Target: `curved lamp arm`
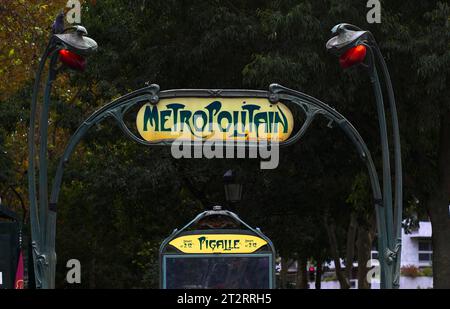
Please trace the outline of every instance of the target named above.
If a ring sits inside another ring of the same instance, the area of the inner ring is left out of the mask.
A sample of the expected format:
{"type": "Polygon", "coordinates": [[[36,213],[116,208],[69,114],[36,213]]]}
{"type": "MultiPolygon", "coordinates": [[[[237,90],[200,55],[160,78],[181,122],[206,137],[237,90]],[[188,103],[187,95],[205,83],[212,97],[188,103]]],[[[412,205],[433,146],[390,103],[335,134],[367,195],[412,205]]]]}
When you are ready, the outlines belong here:
{"type": "Polygon", "coordinates": [[[398,116],[394,91],[389,71],[387,65],[379,47],[373,35],[371,35],[370,45],[374,51],[382,70],[385,80],[387,91],[391,116],[393,134],[395,175],[395,192],[394,223],[395,243],[393,243],[393,251],[395,255],[396,263],[395,265],[393,283],[395,288],[399,288],[400,276],[400,270],[402,238],[402,227],[403,205],[403,180],[401,148],[401,143],[398,116]]]}
{"type": "Polygon", "coordinates": [[[377,104],[377,109],[380,131],[383,162],[383,190],[386,208],[385,211],[387,224],[388,240],[388,244],[389,248],[393,248],[393,227],[392,194],[392,185],[391,176],[390,159],[389,146],[387,128],[385,109],[382,91],[375,62],[374,54],[369,44],[363,43],[362,45],[367,46],[370,57],[369,72],[377,104]]]}
{"type": "Polygon", "coordinates": [[[36,125],[36,119],[37,101],[42,73],[45,67],[46,62],[52,50],[50,41],[41,57],[33,89],[30,117],[30,125],[28,133],[28,146],[29,150],[28,157],[28,186],[30,205],[30,219],[32,226],[33,234],[39,235],[40,230],[39,215],[37,207],[36,188],[36,178],[35,162],[36,156],[35,151],[36,147],[34,138],[36,125]]]}
{"type": "MultiPolygon", "coordinates": [[[[45,227],[39,218],[43,210],[39,207],[36,194],[37,189],[36,180],[36,169],[35,165],[36,155],[35,132],[36,126],[36,116],[40,84],[42,75],[48,58],[53,54],[55,49],[53,40],[51,38],[40,60],[33,89],[32,99],[30,111],[30,121],[28,135],[28,192],[30,204],[30,220],[32,241],[33,255],[34,260],[37,261],[34,265],[34,271],[36,275],[36,287],[40,288],[42,283],[40,274],[43,272],[41,262],[44,260],[40,257],[43,241],[42,232],[45,228],[45,227]]],[[[51,89],[47,89],[48,93],[49,94],[51,89]]]]}

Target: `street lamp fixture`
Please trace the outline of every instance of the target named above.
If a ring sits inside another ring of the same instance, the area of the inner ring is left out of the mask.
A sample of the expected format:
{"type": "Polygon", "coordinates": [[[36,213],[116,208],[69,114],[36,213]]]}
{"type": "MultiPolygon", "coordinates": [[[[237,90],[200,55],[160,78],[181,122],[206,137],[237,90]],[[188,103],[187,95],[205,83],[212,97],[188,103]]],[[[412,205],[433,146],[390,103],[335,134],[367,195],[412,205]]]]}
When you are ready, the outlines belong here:
{"type": "Polygon", "coordinates": [[[342,23],[333,27],[331,31],[334,36],[326,44],[326,48],[331,52],[339,56],[349,49],[358,45],[363,41],[368,39],[370,32],[362,30],[356,26],[344,23],[342,23]]]}
{"type": "Polygon", "coordinates": [[[237,183],[236,180],[236,175],[233,170],[228,170],[224,175],[223,177],[224,181],[225,195],[227,202],[232,203],[236,203],[240,201],[241,201],[242,195],[242,184],[237,183]]]}
{"type": "Polygon", "coordinates": [[[68,67],[75,70],[80,71],[84,71],[86,67],[86,61],[85,57],[92,53],[96,51],[98,46],[96,42],[92,39],[86,36],[88,31],[82,26],[75,26],[65,29],[63,34],[55,34],[54,38],[57,43],[63,47],[59,51],[59,60],[68,67]]]}
{"type": "Polygon", "coordinates": [[[343,23],[335,26],[331,32],[336,35],[330,39],[326,44],[327,50],[338,56],[341,67],[345,69],[363,62],[366,57],[367,49],[365,45],[360,44],[367,41],[370,35],[369,31],[364,31],[357,27],[352,25],[343,23]]]}
{"type": "Polygon", "coordinates": [[[72,52],[80,55],[87,56],[96,51],[98,47],[97,43],[92,39],[87,36],[87,31],[85,27],[78,25],[65,29],[63,33],[54,35],[55,41],[62,44],[65,48],[70,50],[72,52]]]}

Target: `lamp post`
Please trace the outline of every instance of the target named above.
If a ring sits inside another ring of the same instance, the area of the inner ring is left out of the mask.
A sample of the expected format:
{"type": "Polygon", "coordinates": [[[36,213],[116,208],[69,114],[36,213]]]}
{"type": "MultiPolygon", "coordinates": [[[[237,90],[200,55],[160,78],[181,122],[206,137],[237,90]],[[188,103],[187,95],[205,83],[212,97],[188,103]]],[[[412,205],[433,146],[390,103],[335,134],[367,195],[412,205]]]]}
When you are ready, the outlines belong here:
{"type": "Polygon", "coordinates": [[[369,31],[365,31],[353,25],[342,23],[333,27],[332,34],[336,35],[327,42],[326,47],[329,51],[339,56],[340,64],[344,69],[354,65],[364,64],[368,69],[376,100],[380,131],[383,168],[383,203],[387,234],[385,238],[386,243],[379,246],[381,261],[385,267],[385,288],[398,288],[400,276],[402,212],[403,197],[402,188],[402,171],[401,150],[399,128],[395,98],[389,73],[385,61],[373,35],[369,31]],[[395,211],[392,210],[392,191],[388,136],[385,111],[382,90],[378,74],[376,59],[381,67],[386,84],[392,121],[395,170],[395,211]]]}
{"type": "MultiPolygon", "coordinates": [[[[30,124],[28,135],[29,162],[28,167],[28,180],[30,207],[30,218],[34,268],[37,288],[54,288],[55,269],[56,265],[55,242],[56,216],[56,208],[48,204],[48,182],[47,175],[48,159],[47,155],[48,151],[48,126],[51,90],[54,81],[61,68],[66,67],[76,70],[83,71],[86,65],[85,57],[89,55],[97,49],[97,43],[87,36],[87,30],[82,26],[74,26],[64,29],[60,27],[53,27],[53,32],[45,51],[41,58],[34,85],[31,107],[30,124]],[[39,202],[37,197],[36,172],[35,163],[36,157],[36,147],[35,132],[38,95],[41,78],[48,58],[50,58],[49,70],[42,107],[40,112],[39,145],[39,160],[38,164],[39,176],[39,202]],[[59,61],[62,65],[58,66],[59,61]]],[[[54,25],[63,21],[64,13],[60,13],[54,25]]]]}
{"type": "Polygon", "coordinates": [[[223,175],[224,183],[225,195],[226,199],[229,204],[235,204],[237,203],[241,200],[242,196],[242,184],[236,182],[236,175],[234,171],[230,170],[229,170],[223,175]]]}

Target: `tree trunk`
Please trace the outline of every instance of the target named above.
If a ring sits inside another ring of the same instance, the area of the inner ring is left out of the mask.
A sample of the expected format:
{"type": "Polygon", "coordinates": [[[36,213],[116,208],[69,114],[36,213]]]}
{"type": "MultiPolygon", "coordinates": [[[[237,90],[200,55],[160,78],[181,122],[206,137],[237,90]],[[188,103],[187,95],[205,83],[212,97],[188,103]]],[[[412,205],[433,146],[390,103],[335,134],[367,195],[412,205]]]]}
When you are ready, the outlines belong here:
{"type": "Polygon", "coordinates": [[[340,257],[339,255],[337,241],[335,231],[335,225],[333,222],[329,222],[329,221],[325,215],[325,226],[327,233],[329,241],[330,247],[330,251],[334,261],[335,267],[336,276],[340,284],[342,290],[343,289],[349,289],[350,285],[342,270],[340,262],[340,257]]]}
{"type": "Polygon", "coordinates": [[[307,262],[306,258],[299,258],[297,261],[297,266],[296,285],[297,289],[308,289],[308,284],[307,271],[306,266],[307,268],[307,262]]]}
{"type": "Polygon", "coordinates": [[[438,152],[438,186],[436,191],[433,195],[432,199],[428,204],[428,210],[432,225],[433,264],[433,271],[434,287],[441,289],[450,289],[450,218],[448,206],[450,199],[450,110],[446,110],[441,116],[440,127],[440,140],[438,152]]]}
{"type": "Polygon", "coordinates": [[[429,202],[429,210],[432,226],[432,236],[433,258],[433,287],[439,289],[450,289],[450,221],[448,211],[448,206],[449,202],[448,199],[441,196],[440,200],[438,197],[429,202]]]}
{"type": "Polygon", "coordinates": [[[321,289],[322,270],[322,263],[323,262],[319,261],[317,263],[316,275],[315,280],[315,287],[317,290],[321,289]]]}
{"type": "Polygon", "coordinates": [[[287,277],[288,265],[288,261],[286,258],[282,257],[281,260],[281,264],[280,281],[280,285],[281,289],[286,289],[287,287],[287,277]]]}
{"type": "Polygon", "coordinates": [[[368,269],[366,265],[370,258],[372,239],[371,235],[368,229],[362,226],[359,226],[358,231],[357,245],[358,267],[358,289],[370,289],[370,284],[367,280],[368,269]]]}
{"type": "Polygon", "coordinates": [[[357,225],[356,215],[353,211],[351,214],[350,221],[347,233],[346,254],[346,276],[349,281],[352,279],[353,262],[355,254],[355,249],[354,251],[355,245],[356,235],[358,224],[357,225]]]}

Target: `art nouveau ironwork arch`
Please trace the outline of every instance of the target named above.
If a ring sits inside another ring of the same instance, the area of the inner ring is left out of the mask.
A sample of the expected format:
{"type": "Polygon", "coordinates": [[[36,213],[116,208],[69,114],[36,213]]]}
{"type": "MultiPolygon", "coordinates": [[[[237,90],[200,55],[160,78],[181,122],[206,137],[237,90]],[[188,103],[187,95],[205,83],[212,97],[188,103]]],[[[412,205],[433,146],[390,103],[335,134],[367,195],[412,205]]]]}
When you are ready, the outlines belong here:
{"type": "MultiPolygon", "coordinates": [[[[306,118],[299,130],[291,137],[285,141],[279,143],[280,146],[289,146],[298,141],[306,132],[316,117],[321,115],[342,129],[347,136],[351,140],[368,171],[377,220],[377,226],[379,235],[378,244],[380,254],[381,278],[382,287],[387,287],[384,282],[390,268],[386,266],[394,261],[389,258],[389,252],[387,244],[387,229],[383,210],[382,195],[378,176],[370,153],[363,139],[351,123],[341,114],[333,108],[319,100],[306,94],[275,84],[271,84],[268,91],[254,90],[222,90],[200,89],[185,89],[161,91],[158,85],[153,84],[117,99],[101,108],[84,121],[71,138],[59,162],[53,183],[49,206],[49,229],[47,237],[47,256],[40,254],[37,259],[40,269],[48,267],[51,282],[50,286],[54,286],[54,278],[56,263],[55,245],[57,204],[65,167],[68,163],[71,155],[79,142],[92,127],[108,118],[114,118],[127,137],[138,143],[149,146],[156,145],[169,145],[173,142],[167,141],[149,142],[139,137],[130,130],[125,123],[124,117],[132,107],[145,103],[157,104],[161,99],[182,97],[215,98],[238,98],[243,97],[268,99],[272,103],[283,102],[299,107],[303,112],[306,118]],[[48,259],[55,259],[49,262],[48,259]]],[[[252,142],[244,142],[236,145],[244,147],[254,147],[259,144],[252,142]]]]}

